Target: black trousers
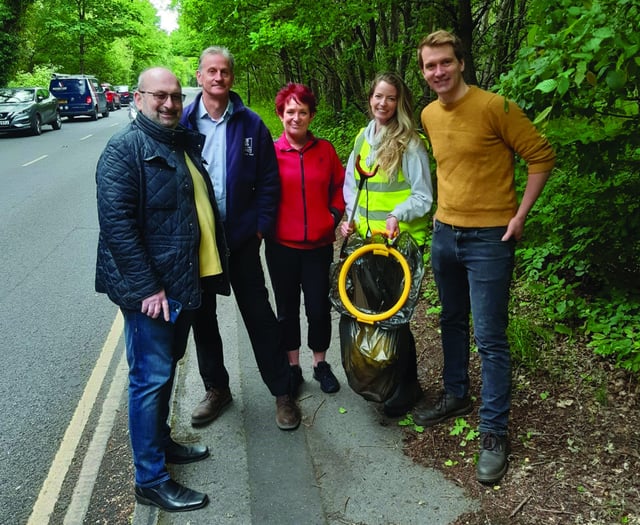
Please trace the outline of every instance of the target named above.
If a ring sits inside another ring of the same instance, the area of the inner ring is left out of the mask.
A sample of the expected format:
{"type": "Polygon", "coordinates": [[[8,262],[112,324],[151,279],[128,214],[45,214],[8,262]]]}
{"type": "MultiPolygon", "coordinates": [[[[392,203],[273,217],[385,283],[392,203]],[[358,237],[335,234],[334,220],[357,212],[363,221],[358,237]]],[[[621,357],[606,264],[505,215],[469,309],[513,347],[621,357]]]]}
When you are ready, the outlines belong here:
{"type": "MultiPolygon", "coordinates": [[[[256,237],[231,252],[229,262],[229,277],[239,310],[248,333],[258,368],[262,378],[272,395],[277,396],[290,393],[290,369],[286,352],[282,349],[280,327],[269,301],[259,250],[261,241],[256,237]]],[[[216,294],[207,290],[205,285],[201,306],[196,312],[193,325],[193,331],[200,373],[206,388],[226,388],[229,384],[229,376],[224,364],[223,345],[216,314],[216,294]]]]}
{"type": "Polygon", "coordinates": [[[309,250],[291,248],[272,241],[266,241],[265,254],[273,288],[277,307],[277,316],[282,328],[283,336],[283,347],[287,352],[300,349],[301,345],[301,331],[300,314],[301,292],[304,296],[304,307],[308,324],[307,343],[310,349],[315,352],[326,352],[330,345],[331,337],[331,305],[329,300],[330,286],[329,272],[333,256],[333,244],[309,250]]]}

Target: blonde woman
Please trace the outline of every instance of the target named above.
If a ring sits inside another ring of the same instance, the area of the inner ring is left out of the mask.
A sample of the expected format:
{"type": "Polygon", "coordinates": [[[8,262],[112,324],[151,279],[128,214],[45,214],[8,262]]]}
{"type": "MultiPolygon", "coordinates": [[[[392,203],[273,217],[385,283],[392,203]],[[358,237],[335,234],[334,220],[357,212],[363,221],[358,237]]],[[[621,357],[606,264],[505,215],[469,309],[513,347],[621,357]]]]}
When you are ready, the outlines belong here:
{"type": "MultiPolygon", "coordinates": [[[[372,81],[369,93],[369,109],[372,120],[356,137],[354,147],[347,164],[343,193],[346,205],[346,214],[349,218],[355,205],[354,223],[343,222],[340,227],[344,237],[356,232],[365,239],[371,232],[384,230],[391,239],[403,231],[408,231],[422,250],[427,236],[428,220],[427,215],[433,202],[428,156],[424,143],[416,131],[412,116],[412,97],[404,81],[396,73],[381,73],[372,81]],[[360,177],[356,164],[357,159],[363,172],[371,173],[378,167],[376,174],[368,180],[356,203],[355,199],[360,177]]],[[[401,417],[423,396],[417,377],[415,342],[407,324],[399,328],[407,330],[410,348],[399,365],[402,371],[402,379],[394,393],[384,404],[384,413],[390,417],[401,417]]]]}

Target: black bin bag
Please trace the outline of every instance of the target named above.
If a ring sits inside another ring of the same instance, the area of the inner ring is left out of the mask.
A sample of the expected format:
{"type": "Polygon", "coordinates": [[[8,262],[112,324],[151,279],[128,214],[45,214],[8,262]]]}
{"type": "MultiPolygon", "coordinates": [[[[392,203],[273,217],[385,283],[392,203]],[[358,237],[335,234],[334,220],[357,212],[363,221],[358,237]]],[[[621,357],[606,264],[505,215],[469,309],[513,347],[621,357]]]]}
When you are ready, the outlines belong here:
{"type": "Polygon", "coordinates": [[[342,364],[350,387],[354,391],[369,401],[384,402],[392,395],[400,378],[397,364],[401,351],[408,346],[408,331],[396,328],[388,328],[373,324],[360,322],[349,315],[341,315],[339,325],[342,364]]]}
{"type": "MultiPolygon", "coordinates": [[[[342,362],[349,385],[355,392],[370,401],[383,402],[391,396],[398,384],[400,373],[397,364],[403,352],[407,352],[409,331],[401,328],[409,323],[419,296],[421,282],[424,272],[424,268],[421,251],[408,233],[402,233],[392,244],[407,261],[411,274],[409,297],[399,311],[389,318],[372,323],[359,320],[347,310],[339,293],[338,279],[345,260],[341,260],[333,264],[331,270],[331,288],[330,299],[335,310],[341,314],[339,328],[342,362]]],[[[349,300],[359,311],[369,314],[375,314],[387,311],[397,303],[404,288],[404,273],[396,258],[379,255],[369,252],[356,259],[349,270],[346,281],[346,292],[349,300]]],[[[386,244],[386,239],[378,234],[364,240],[355,236],[351,238],[346,249],[346,256],[365,244],[375,243],[386,244]]]]}

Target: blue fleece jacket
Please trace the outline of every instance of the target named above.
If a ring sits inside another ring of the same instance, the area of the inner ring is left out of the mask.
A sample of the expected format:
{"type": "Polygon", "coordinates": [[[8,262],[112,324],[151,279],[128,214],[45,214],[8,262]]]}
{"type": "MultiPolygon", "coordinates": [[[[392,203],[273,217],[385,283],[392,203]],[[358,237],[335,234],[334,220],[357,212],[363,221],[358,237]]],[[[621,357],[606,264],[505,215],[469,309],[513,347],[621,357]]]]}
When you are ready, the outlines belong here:
{"type": "MultiPolygon", "coordinates": [[[[256,113],[246,107],[237,93],[230,91],[230,99],[233,104],[233,112],[226,126],[226,140],[227,148],[226,169],[226,209],[225,232],[229,249],[234,250],[259,232],[264,236],[270,235],[273,230],[277,214],[277,208],[280,192],[278,166],[272,137],[267,127],[256,113]]],[[[197,111],[201,97],[200,92],[193,102],[184,109],[180,124],[189,129],[198,130],[197,111]]]]}

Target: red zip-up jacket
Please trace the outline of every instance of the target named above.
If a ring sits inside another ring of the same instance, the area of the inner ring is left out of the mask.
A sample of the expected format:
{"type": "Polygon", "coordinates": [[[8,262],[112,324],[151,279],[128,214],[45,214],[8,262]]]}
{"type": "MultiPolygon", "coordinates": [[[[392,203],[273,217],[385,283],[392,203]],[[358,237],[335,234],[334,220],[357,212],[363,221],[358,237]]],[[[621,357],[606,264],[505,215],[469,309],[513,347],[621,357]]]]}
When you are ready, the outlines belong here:
{"type": "Polygon", "coordinates": [[[293,248],[304,249],[311,249],[328,245],[335,241],[335,229],[343,216],[345,208],[342,190],[344,179],[344,168],[333,146],[329,141],[316,138],[309,132],[309,141],[300,152],[291,146],[284,133],[274,144],[280,173],[281,189],[274,238],[276,242],[293,248]]]}

